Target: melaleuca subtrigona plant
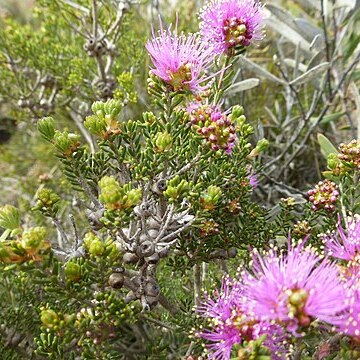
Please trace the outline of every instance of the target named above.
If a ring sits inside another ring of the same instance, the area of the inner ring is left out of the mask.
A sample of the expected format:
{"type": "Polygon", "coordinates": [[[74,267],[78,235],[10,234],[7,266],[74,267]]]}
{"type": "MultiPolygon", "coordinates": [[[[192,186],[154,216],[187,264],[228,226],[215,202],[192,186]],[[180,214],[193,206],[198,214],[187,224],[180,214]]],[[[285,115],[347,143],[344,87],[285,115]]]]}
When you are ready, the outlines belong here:
{"type": "MultiPolygon", "coordinates": [[[[45,228],[35,227],[23,230],[20,219],[15,223],[3,221],[0,225],[6,229],[2,241],[1,262],[13,265],[12,271],[26,277],[32,275],[29,286],[40,294],[34,305],[38,325],[37,336],[29,342],[37,355],[52,358],[120,358],[130,356],[134,352],[141,357],[152,352],[143,344],[152,340],[146,333],[152,322],[163,324],[158,318],[172,316],[179,319],[179,326],[188,331],[184,309],[174,294],[187,299],[188,305],[200,302],[201,278],[205,276],[207,266],[225,269],[229,260],[247,252],[247,248],[267,241],[269,237],[263,209],[251,201],[252,192],[257,183],[254,160],[268,145],[263,138],[254,148],[249,141],[253,131],[240,105],[225,107],[224,91],[230,86],[233,73],[232,65],[254,38],[260,38],[260,8],[255,7],[258,16],[239,21],[224,30],[226,34],[219,41],[225,44],[220,52],[218,45],[203,41],[207,33],[205,21],[202,34],[186,34],[178,32],[177,27],[165,27],[161,22],[145,45],[152,62],[147,85],[152,107],[139,118],[125,120],[123,113],[124,102],[118,99],[95,101],[91,107],[91,113],[82,120],[88,134],[96,139],[95,146],[87,146],[80,135],[67,130],[61,131],[52,116],[38,120],[37,127],[44,140],[50,143],[61,164],[64,180],[74,189],[75,205],[65,219],[62,213],[70,211],[54,189],[43,187],[36,194],[33,210],[42,213],[55,228],[58,236],[47,237],[45,228]],[[185,291],[180,285],[186,276],[186,282],[185,291]],[[175,279],[168,282],[169,270],[175,279]]],[[[4,218],[16,213],[16,208],[3,208],[4,218]]],[[[161,327],[152,336],[153,341],[165,329],[161,327]]]]}

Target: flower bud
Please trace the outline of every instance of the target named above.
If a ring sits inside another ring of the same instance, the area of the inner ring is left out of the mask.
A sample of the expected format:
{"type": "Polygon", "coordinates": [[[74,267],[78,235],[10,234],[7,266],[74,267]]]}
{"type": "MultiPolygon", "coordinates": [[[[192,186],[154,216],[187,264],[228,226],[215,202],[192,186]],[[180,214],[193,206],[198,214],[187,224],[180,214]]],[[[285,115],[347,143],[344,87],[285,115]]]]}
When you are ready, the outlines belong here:
{"type": "Polygon", "coordinates": [[[91,115],[92,116],[87,116],[84,122],[84,126],[93,134],[102,137],[106,132],[106,125],[105,121],[100,119],[99,117],[91,115]]]}
{"type": "Polygon", "coordinates": [[[327,165],[328,169],[333,170],[335,170],[339,164],[340,163],[338,158],[337,154],[332,153],[327,156],[327,165]]]}
{"type": "Polygon", "coordinates": [[[99,240],[94,240],[90,245],[89,250],[89,254],[92,256],[97,257],[102,256],[105,250],[105,246],[104,244],[101,240],[97,239],[99,240]]]}
{"type": "Polygon", "coordinates": [[[234,107],[233,105],[232,111],[230,115],[231,120],[234,122],[244,114],[244,109],[243,107],[239,105],[235,105],[234,107]]]}
{"type": "Polygon", "coordinates": [[[22,247],[30,254],[32,255],[38,252],[38,250],[42,248],[44,246],[46,238],[46,229],[43,227],[36,227],[30,229],[23,232],[21,242],[22,247]]]}
{"type": "Polygon", "coordinates": [[[263,138],[264,139],[259,140],[256,146],[251,152],[249,155],[249,158],[253,158],[259,155],[268,148],[269,144],[269,141],[263,138]]]}
{"type": "Polygon", "coordinates": [[[156,116],[151,112],[145,112],[144,114],[143,112],[143,117],[145,121],[149,124],[154,124],[152,123],[156,122],[156,116]]]}
{"type": "Polygon", "coordinates": [[[66,265],[65,270],[65,274],[67,279],[71,281],[77,282],[81,277],[81,269],[80,265],[74,262],[70,262],[66,265]]]}
{"type": "Polygon", "coordinates": [[[140,189],[133,189],[126,193],[127,199],[125,205],[125,207],[132,207],[136,206],[141,200],[142,198],[142,190],[140,189]]]}
{"type": "Polygon", "coordinates": [[[76,134],[65,132],[67,131],[61,132],[56,130],[54,135],[53,142],[56,149],[64,155],[66,156],[70,156],[80,145],[80,136],[76,134]]]}
{"type": "Polygon", "coordinates": [[[107,208],[112,208],[114,207],[110,205],[113,205],[120,201],[120,200],[122,196],[122,191],[120,184],[116,181],[114,177],[110,176],[105,176],[100,180],[98,185],[99,185],[101,192],[99,199],[105,204],[107,208]]]}
{"type": "Polygon", "coordinates": [[[58,202],[60,201],[60,197],[52,190],[45,188],[41,188],[37,193],[37,201],[35,206],[34,209],[47,212],[52,212],[50,213],[56,214],[56,213],[58,209],[58,202]]]}
{"type": "Polygon", "coordinates": [[[221,189],[217,186],[212,185],[208,187],[208,189],[203,194],[200,200],[201,203],[205,210],[212,210],[216,207],[215,206],[220,199],[222,195],[222,193],[221,189]]]}
{"type": "Polygon", "coordinates": [[[156,134],[155,139],[155,144],[158,152],[162,153],[170,149],[173,141],[173,138],[169,133],[165,132],[160,132],[156,134]]]}
{"type": "Polygon", "coordinates": [[[288,299],[289,304],[290,304],[296,307],[302,307],[305,305],[308,298],[308,293],[303,289],[299,289],[292,292],[288,299]]]}
{"type": "Polygon", "coordinates": [[[40,319],[44,326],[48,328],[52,328],[57,325],[59,321],[59,317],[57,313],[53,310],[49,309],[43,309],[42,312],[41,310],[40,319]]]}

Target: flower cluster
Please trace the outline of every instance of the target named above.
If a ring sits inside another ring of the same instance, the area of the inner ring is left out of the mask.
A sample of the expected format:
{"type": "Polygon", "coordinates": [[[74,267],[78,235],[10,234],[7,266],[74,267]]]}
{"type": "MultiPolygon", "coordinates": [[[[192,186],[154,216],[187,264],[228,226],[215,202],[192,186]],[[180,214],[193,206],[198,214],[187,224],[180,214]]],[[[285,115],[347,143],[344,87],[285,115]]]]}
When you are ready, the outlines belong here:
{"type": "Polygon", "coordinates": [[[206,74],[210,66],[213,62],[214,56],[213,50],[204,43],[197,34],[192,34],[186,35],[182,33],[179,35],[175,27],[175,31],[171,31],[171,27],[164,29],[160,21],[160,30],[157,35],[153,32],[153,38],[147,42],[146,46],[155,68],[151,69],[151,73],[164,81],[170,87],[172,91],[180,91],[185,90],[197,93],[208,88],[207,84],[203,85],[209,78],[206,74]]]}
{"type": "Polygon", "coordinates": [[[311,232],[311,227],[308,221],[304,220],[303,221],[299,221],[294,225],[293,230],[294,235],[299,238],[303,238],[310,234],[311,232]]]}
{"type": "Polygon", "coordinates": [[[325,236],[324,238],[326,249],[329,255],[337,259],[346,261],[347,270],[348,270],[353,274],[357,273],[360,268],[360,215],[355,215],[354,217],[346,220],[346,230],[344,230],[339,220],[337,228],[337,233],[325,236]]]}
{"type": "Polygon", "coordinates": [[[187,109],[190,115],[190,119],[191,123],[198,133],[208,141],[211,145],[211,149],[215,151],[220,149],[225,151],[228,155],[231,153],[235,145],[237,139],[236,130],[228,116],[222,112],[218,106],[208,105],[203,105],[199,103],[191,103],[187,109]]]}
{"type": "Polygon", "coordinates": [[[262,10],[263,5],[259,1],[249,0],[212,0],[202,10],[200,14],[201,23],[200,24],[200,31],[205,42],[211,44],[217,53],[225,53],[230,54],[235,47],[245,47],[255,40],[260,40],[262,37],[262,22],[264,16],[262,10]]]}
{"type": "Polygon", "coordinates": [[[360,169],[360,141],[354,140],[353,140],[348,144],[340,144],[339,148],[340,154],[338,154],[338,158],[344,163],[342,164],[348,167],[353,167],[359,169],[360,169]]]}
{"type": "Polygon", "coordinates": [[[337,200],[338,195],[339,197],[339,192],[336,184],[329,180],[325,180],[319,182],[314,189],[309,190],[307,193],[309,197],[309,201],[313,203],[312,210],[316,211],[323,208],[327,210],[334,211],[336,206],[334,204],[337,200]]]}
{"type": "Polygon", "coordinates": [[[254,263],[251,271],[245,273],[243,277],[245,284],[245,291],[249,301],[247,305],[248,310],[257,317],[264,320],[274,320],[285,325],[287,329],[297,336],[316,319],[332,324],[337,322],[339,314],[344,311],[345,307],[342,300],[345,294],[343,285],[340,280],[339,270],[337,266],[325,259],[323,260],[313,249],[305,248],[302,243],[296,247],[289,246],[288,254],[280,254],[274,250],[262,258],[256,251],[254,255],[254,263]]]}
{"type": "Polygon", "coordinates": [[[344,266],[340,268],[343,274],[344,286],[346,290],[345,302],[348,308],[338,320],[337,323],[338,330],[350,336],[360,339],[360,280],[359,276],[360,266],[360,215],[355,215],[351,218],[345,220],[346,230],[342,227],[340,219],[339,220],[336,233],[324,236],[325,249],[329,255],[338,260],[344,262],[344,266]]]}
{"type": "Polygon", "coordinates": [[[266,322],[257,320],[249,316],[244,309],[244,302],[243,285],[238,281],[225,277],[222,282],[220,294],[213,299],[205,293],[205,301],[197,309],[198,313],[203,317],[207,319],[209,328],[197,332],[197,336],[209,341],[207,348],[209,355],[208,359],[229,359],[234,345],[258,339],[261,335],[268,334],[264,344],[272,353],[272,359],[282,359],[279,350],[284,339],[280,326],[266,322]]]}
{"type": "Polygon", "coordinates": [[[49,253],[51,246],[50,242],[47,240],[46,229],[42,227],[35,227],[27,230],[24,230],[19,238],[15,240],[4,241],[0,241],[0,263],[10,264],[15,263],[21,263],[29,261],[41,261],[47,253],[49,253]]]}
{"type": "Polygon", "coordinates": [[[219,224],[214,221],[213,219],[208,219],[210,220],[205,220],[201,225],[199,232],[201,237],[206,237],[212,235],[218,234],[220,230],[219,229],[219,224]]]}
{"type": "Polygon", "coordinates": [[[343,332],[345,334],[353,337],[360,341],[360,283],[359,279],[353,279],[348,282],[349,288],[348,286],[347,296],[345,300],[349,307],[347,312],[343,316],[338,324],[339,331],[343,332]]]}
{"type": "Polygon", "coordinates": [[[312,248],[304,247],[305,241],[296,246],[291,245],[289,240],[288,249],[286,254],[273,249],[263,256],[254,250],[252,269],[242,271],[241,280],[232,280],[227,277],[223,279],[221,291],[215,301],[206,294],[204,303],[198,307],[198,312],[208,320],[207,329],[198,332],[198,336],[211,342],[208,346],[212,359],[229,359],[233,345],[257,339],[261,335],[268,334],[264,345],[270,349],[274,359],[280,359],[285,358],[286,339],[291,335],[298,337],[305,335],[305,332],[314,321],[320,321],[336,327],[338,331],[357,336],[359,332],[359,315],[360,305],[358,287],[359,282],[351,286],[352,291],[347,291],[339,269],[336,264],[317,254],[312,248]]]}

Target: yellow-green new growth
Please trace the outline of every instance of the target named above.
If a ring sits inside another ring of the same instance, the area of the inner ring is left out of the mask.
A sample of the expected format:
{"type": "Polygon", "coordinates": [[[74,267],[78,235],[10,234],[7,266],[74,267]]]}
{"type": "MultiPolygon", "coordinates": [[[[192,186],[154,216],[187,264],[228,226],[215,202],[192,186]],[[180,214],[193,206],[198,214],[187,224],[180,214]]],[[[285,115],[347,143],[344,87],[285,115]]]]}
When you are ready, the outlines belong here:
{"type": "Polygon", "coordinates": [[[100,201],[104,203],[106,208],[110,210],[121,210],[130,208],[136,206],[140,201],[142,197],[142,193],[141,189],[132,189],[130,184],[126,184],[122,186],[119,183],[113,176],[104,176],[99,182],[99,187],[101,192],[99,197],[100,201]]]}
{"type": "Polygon", "coordinates": [[[61,132],[57,130],[56,130],[52,141],[56,149],[63,155],[67,157],[69,156],[80,147],[80,136],[76,134],[72,133],[68,133],[67,131],[61,132]]]}
{"type": "Polygon", "coordinates": [[[20,217],[19,210],[13,206],[11,205],[6,205],[0,208],[0,227],[5,228],[3,229],[14,230],[18,229],[21,227],[20,222],[20,217]]]}
{"type": "Polygon", "coordinates": [[[220,187],[212,185],[211,185],[206,189],[208,190],[204,191],[200,199],[200,202],[205,210],[213,210],[221,198],[222,194],[220,187]]]}
{"type": "Polygon", "coordinates": [[[85,127],[92,133],[105,139],[112,134],[117,134],[121,132],[120,128],[120,124],[117,119],[120,112],[121,112],[122,106],[121,101],[110,99],[105,102],[99,101],[94,102],[92,106],[93,115],[87,117],[84,123],[85,127]]]}
{"type": "Polygon", "coordinates": [[[155,142],[156,150],[160,153],[170,150],[173,142],[173,137],[167,132],[158,132],[155,137],[155,142]]]}
{"type": "Polygon", "coordinates": [[[178,201],[182,199],[189,194],[190,190],[191,190],[190,183],[184,179],[181,179],[179,175],[176,175],[175,177],[170,180],[167,181],[167,188],[165,192],[164,190],[164,195],[168,198],[170,202],[173,202],[178,201]]]}
{"type": "Polygon", "coordinates": [[[36,253],[47,244],[45,244],[46,238],[46,229],[43,227],[35,227],[24,231],[22,235],[21,242],[20,242],[22,246],[27,252],[27,253],[32,255],[36,253]]]}

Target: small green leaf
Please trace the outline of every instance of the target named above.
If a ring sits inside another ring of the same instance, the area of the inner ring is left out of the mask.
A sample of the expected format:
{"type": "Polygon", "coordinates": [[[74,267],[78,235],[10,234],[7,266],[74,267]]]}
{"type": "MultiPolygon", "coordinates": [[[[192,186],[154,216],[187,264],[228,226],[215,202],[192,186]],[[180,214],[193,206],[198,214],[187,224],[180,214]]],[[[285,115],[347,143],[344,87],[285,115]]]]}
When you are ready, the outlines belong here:
{"type": "Polygon", "coordinates": [[[326,159],[328,155],[333,153],[337,154],[338,152],[338,151],[335,147],[330,141],[329,139],[322,134],[319,133],[317,137],[320,146],[321,152],[326,159]]]}
{"type": "Polygon", "coordinates": [[[330,114],[323,117],[323,118],[320,122],[320,124],[326,124],[337,121],[337,120],[343,116],[346,112],[338,112],[336,113],[330,114]]]}

